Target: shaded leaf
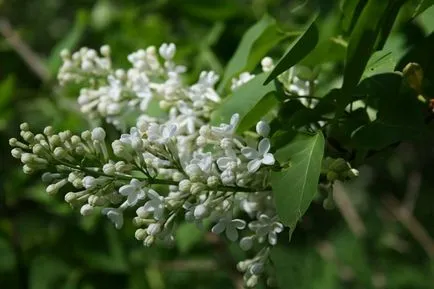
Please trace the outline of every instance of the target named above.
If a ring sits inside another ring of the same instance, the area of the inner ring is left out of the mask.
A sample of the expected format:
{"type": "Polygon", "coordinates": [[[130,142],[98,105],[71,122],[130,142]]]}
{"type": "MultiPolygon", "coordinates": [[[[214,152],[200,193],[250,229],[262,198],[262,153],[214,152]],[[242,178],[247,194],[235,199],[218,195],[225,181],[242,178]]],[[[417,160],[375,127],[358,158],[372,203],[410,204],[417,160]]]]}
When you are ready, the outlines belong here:
{"type": "Polygon", "coordinates": [[[297,135],[293,141],[286,146],[276,151],[275,156],[278,161],[283,164],[289,161],[289,167],[277,172],[272,172],[271,177],[271,183],[273,190],[278,215],[281,221],[293,231],[299,219],[301,218],[308,208],[317,191],[322,159],[324,151],[324,137],[320,131],[314,135],[301,134],[297,135]]]}
{"type": "Polygon", "coordinates": [[[268,83],[279,75],[283,72],[287,70],[299,62],[307,56],[316,46],[318,42],[319,38],[319,32],[316,23],[316,16],[313,20],[309,25],[305,32],[296,39],[290,46],[287,50],[285,54],[278,62],[265,81],[264,84],[268,83]]]}

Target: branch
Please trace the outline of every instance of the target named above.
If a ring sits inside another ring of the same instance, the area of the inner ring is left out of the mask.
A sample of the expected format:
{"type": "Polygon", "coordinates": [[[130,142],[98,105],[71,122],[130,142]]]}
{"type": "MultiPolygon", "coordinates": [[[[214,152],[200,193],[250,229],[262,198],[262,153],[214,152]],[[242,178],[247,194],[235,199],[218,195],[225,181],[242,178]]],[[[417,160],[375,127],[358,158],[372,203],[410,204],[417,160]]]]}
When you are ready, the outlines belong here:
{"type": "Polygon", "coordinates": [[[344,219],[355,236],[359,237],[363,237],[366,232],[366,228],[361,217],[359,215],[356,209],[352,203],[344,187],[341,182],[335,181],[333,188],[333,197],[337,207],[341,213],[344,219]]]}
{"type": "Polygon", "coordinates": [[[405,206],[401,205],[397,199],[390,195],[382,200],[387,209],[391,212],[394,216],[410,233],[413,237],[421,246],[430,258],[434,260],[434,241],[423,226],[420,223],[405,206]]]}
{"type": "Polygon", "coordinates": [[[20,56],[26,63],[29,67],[43,82],[47,82],[50,78],[50,74],[44,62],[21,38],[14,30],[8,20],[4,18],[0,18],[0,34],[4,37],[6,41],[20,56]]]}

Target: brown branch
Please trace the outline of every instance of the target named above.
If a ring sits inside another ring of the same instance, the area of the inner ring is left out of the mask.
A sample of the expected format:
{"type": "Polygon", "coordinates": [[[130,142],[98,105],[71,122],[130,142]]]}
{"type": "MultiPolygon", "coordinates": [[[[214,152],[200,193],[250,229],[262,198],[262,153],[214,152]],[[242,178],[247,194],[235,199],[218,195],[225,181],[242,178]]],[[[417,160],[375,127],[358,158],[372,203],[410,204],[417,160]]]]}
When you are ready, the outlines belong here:
{"type": "Polygon", "coordinates": [[[405,206],[401,205],[399,201],[395,198],[393,196],[389,195],[382,200],[387,209],[391,212],[394,216],[410,233],[413,237],[421,246],[430,258],[434,260],[434,241],[423,226],[420,223],[405,206]]]}
{"type": "Polygon", "coordinates": [[[0,18],[0,34],[4,37],[6,41],[20,56],[26,63],[29,67],[43,82],[47,82],[50,78],[50,74],[44,62],[21,38],[14,30],[8,20],[4,18],[0,18]]]}
{"type": "Polygon", "coordinates": [[[359,215],[356,209],[352,203],[342,183],[336,180],[333,186],[333,197],[337,207],[341,213],[344,219],[355,236],[359,237],[363,237],[366,232],[366,228],[361,217],[359,215]]]}

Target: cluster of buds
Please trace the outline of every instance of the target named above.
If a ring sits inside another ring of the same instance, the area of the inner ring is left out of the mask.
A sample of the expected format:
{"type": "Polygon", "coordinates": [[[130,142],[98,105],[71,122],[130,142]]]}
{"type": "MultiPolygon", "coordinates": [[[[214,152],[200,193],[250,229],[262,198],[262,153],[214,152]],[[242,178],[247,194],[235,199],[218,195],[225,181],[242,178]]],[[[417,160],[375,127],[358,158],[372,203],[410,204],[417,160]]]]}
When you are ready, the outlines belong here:
{"type": "MultiPolygon", "coordinates": [[[[255,132],[237,135],[236,131],[239,121],[239,114],[234,114],[229,122],[215,126],[209,125],[210,115],[220,102],[221,97],[216,91],[215,86],[219,78],[214,72],[202,71],[197,82],[191,85],[185,83],[182,76],[186,68],[174,62],[176,48],[174,44],[163,44],[158,49],[153,46],[132,53],[127,57],[132,66],[128,69],[112,69],[109,46],[101,47],[99,56],[95,50],[84,48],[72,54],[67,51],[62,52],[63,63],[58,76],[61,86],[71,83],[82,85],[78,101],[82,112],[90,117],[99,117],[116,126],[122,134],[118,139],[108,141],[105,130],[99,127],[75,135],[71,131],[55,132],[52,127],[46,127],[42,133],[34,134],[26,123],[20,126],[22,140],[11,139],[12,155],[22,161],[24,173],[43,172],[42,179],[48,183],[47,194],[65,193],[65,201],[78,208],[84,217],[97,211],[105,215],[119,229],[123,226],[125,210],[135,210],[136,214],[132,221],[137,228],[135,238],[147,246],[157,243],[169,243],[175,240],[177,227],[182,220],[196,224],[200,228],[205,228],[204,223],[212,223],[211,231],[217,234],[224,234],[231,242],[238,242],[243,250],[260,249],[253,258],[238,263],[248,287],[255,286],[268,261],[270,247],[276,245],[278,235],[285,230],[277,215],[269,180],[271,169],[280,167],[271,152],[270,127],[265,121],[258,121],[255,132]],[[147,113],[152,100],[165,112],[158,117],[152,117],[147,113]],[[135,123],[129,123],[132,114],[136,116],[135,123]]],[[[232,83],[233,90],[256,77],[249,73],[242,73],[232,83]]],[[[272,70],[274,65],[270,58],[265,58],[261,63],[264,72],[272,70]]],[[[344,174],[341,167],[333,162],[327,172],[331,169],[337,174],[334,179],[340,178],[344,174]]],[[[285,74],[279,77],[285,86],[296,85],[291,77],[285,74]]]]}
{"type": "Polygon", "coordinates": [[[335,159],[330,157],[326,157],[322,163],[321,174],[326,175],[327,181],[332,182],[337,181],[335,180],[344,181],[349,180],[357,177],[359,173],[357,169],[352,168],[350,164],[342,158],[335,159]]]}

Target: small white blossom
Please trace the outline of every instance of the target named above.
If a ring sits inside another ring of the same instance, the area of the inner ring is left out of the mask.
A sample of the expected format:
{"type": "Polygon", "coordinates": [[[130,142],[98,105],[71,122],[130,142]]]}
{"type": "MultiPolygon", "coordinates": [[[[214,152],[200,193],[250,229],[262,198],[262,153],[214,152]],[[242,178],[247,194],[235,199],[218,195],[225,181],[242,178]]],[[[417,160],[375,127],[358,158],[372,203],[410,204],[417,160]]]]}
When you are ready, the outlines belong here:
{"type": "Polygon", "coordinates": [[[273,154],[269,153],[270,147],[270,142],[268,138],[264,138],[259,142],[258,147],[258,151],[250,147],[244,147],[241,151],[246,158],[251,160],[247,166],[249,172],[254,173],[260,168],[261,164],[268,165],[274,165],[275,161],[273,154]]]}
{"type": "Polygon", "coordinates": [[[144,199],[146,195],[144,190],[143,187],[144,184],[136,179],[131,179],[130,184],[126,185],[123,186],[119,188],[119,193],[124,196],[127,196],[127,202],[129,206],[135,206],[138,201],[139,200],[144,199]]]}
{"type": "Polygon", "coordinates": [[[229,124],[220,124],[220,126],[218,127],[211,127],[211,131],[216,135],[222,138],[227,137],[232,137],[235,131],[239,121],[239,114],[234,114],[232,116],[229,124]]]}
{"type": "Polygon", "coordinates": [[[160,220],[164,219],[164,208],[165,206],[164,197],[159,195],[155,190],[149,189],[147,193],[149,199],[145,204],[145,205],[137,210],[141,209],[144,212],[149,214],[149,213],[153,214],[155,220],[160,220]]]}
{"type": "Polygon", "coordinates": [[[221,234],[219,233],[225,232],[226,235],[228,239],[232,241],[236,241],[238,238],[238,231],[236,230],[241,230],[245,228],[247,223],[243,220],[239,219],[232,219],[232,215],[230,214],[226,214],[226,215],[219,219],[218,223],[212,227],[212,232],[216,234],[221,234]]]}
{"type": "Polygon", "coordinates": [[[275,245],[277,242],[277,234],[282,232],[284,227],[283,228],[283,224],[277,221],[277,217],[270,218],[268,215],[262,214],[261,214],[258,219],[257,221],[253,221],[249,223],[248,227],[253,231],[255,232],[258,237],[263,237],[268,236],[268,241],[271,245],[275,245]]]}
{"type": "Polygon", "coordinates": [[[155,124],[157,123],[154,123],[150,124],[147,131],[148,137],[149,140],[160,144],[166,144],[170,139],[172,137],[175,135],[177,128],[178,127],[174,124],[162,125],[155,124]]]}

